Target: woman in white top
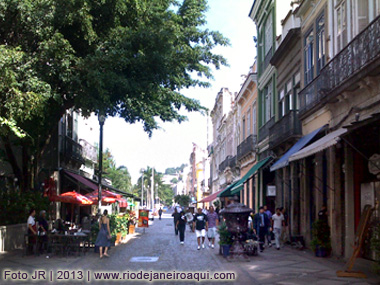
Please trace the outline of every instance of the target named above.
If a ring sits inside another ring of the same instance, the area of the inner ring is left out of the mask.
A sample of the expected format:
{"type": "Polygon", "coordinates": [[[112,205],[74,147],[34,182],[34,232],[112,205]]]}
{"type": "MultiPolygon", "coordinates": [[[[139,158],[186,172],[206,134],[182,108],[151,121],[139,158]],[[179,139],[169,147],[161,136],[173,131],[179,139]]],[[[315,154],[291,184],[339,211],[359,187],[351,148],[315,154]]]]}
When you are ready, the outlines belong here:
{"type": "Polygon", "coordinates": [[[27,222],[28,231],[28,235],[29,234],[37,235],[37,229],[35,219],[36,211],[33,209],[31,209],[29,215],[27,222]]]}
{"type": "Polygon", "coordinates": [[[36,211],[33,209],[31,209],[29,213],[29,216],[27,222],[28,233],[29,247],[29,251],[32,252],[33,252],[33,248],[37,241],[36,237],[37,233],[37,226],[34,218],[36,214],[36,211]]]}

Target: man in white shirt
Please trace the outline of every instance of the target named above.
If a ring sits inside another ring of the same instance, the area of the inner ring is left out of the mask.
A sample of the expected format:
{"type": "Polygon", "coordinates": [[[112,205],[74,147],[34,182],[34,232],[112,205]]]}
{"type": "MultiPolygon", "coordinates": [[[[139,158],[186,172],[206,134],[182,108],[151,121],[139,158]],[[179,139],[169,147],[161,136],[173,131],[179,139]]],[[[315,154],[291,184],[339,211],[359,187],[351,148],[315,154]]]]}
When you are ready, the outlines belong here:
{"type": "Polygon", "coordinates": [[[277,207],[276,212],[272,217],[272,226],[275,237],[276,246],[277,250],[280,250],[280,239],[282,231],[282,227],[284,226],[284,216],[281,212],[279,207],[278,209],[277,207]]]}

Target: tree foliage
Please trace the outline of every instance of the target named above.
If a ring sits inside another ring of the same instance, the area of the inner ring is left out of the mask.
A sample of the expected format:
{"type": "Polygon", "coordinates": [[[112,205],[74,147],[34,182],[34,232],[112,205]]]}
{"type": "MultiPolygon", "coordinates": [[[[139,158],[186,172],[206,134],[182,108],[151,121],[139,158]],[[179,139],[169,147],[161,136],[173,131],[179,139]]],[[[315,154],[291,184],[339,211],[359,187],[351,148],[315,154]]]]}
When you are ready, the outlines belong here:
{"type": "Polygon", "coordinates": [[[4,144],[8,145],[6,156],[18,178],[22,179],[20,168],[27,169],[31,167],[26,159],[22,167],[18,166],[10,145],[17,143],[17,139],[24,139],[25,154],[34,154],[36,163],[41,155],[62,114],[69,108],[76,108],[85,115],[102,112],[110,116],[119,116],[129,123],[142,121],[145,129],[150,135],[154,129],[158,128],[158,120],[183,122],[186,118],[180,111],[182,107],[188,111],[203,111],[198,101],[185,97],[180,90],[194,86],[209,86],[208,80],[212,77],[211,66],[218,68],[227,63],[222,56],[213,53],[213,48],[219,45],[225,45],[229,43],[220,33],[204,29],[207,0],[4,0],[0,0],[0,77],[2,81],[0,88],[0,136],[4,144]],[[12,134],[12,142],[8,139],[12,134]]]}
{"type": "MultiPolygon", "coordinates": [[[[154,170],[154,197],[158,196],[162,202],[167,205],[171,205],[174,195],[174,193],[170,186],[163,183],[163,174],[154,170]]],[[[152,179],[152,168],[148,166],[143,172],[139,178],[136,185],[134,187],[133,194],[141,198],[141,193],[142,185],[141,187],[142,178],[143,176],[144,188],[144,198],[145,202],[148,196],[148,200],[151,199],[152,179]]]]}
{"type": "Polygon", "coordinates": [[[122,191],[127,193],[131,193],[132,189],[131,177],[127,167],[123,166],[117,167],[114,159],[109,149],[107,149],[103,154],[103,178],[107,178],[111,180],[112,182],[112,186],[122,191]]]}
{"type": "Polygon", "coordinates": [[[181,195],[176,195],[174,198],[175,202],[182,206],[182,207],[186,207],[190,205],[191,200],[190,196],[183,194],[181,195]]]}

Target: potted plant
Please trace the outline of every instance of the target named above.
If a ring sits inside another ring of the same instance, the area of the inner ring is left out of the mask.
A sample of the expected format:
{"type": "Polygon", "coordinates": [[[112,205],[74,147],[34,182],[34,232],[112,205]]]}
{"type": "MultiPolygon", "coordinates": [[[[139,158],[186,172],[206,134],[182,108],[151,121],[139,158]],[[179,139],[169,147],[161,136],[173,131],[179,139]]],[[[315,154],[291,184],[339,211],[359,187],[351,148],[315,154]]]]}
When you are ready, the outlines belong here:
{"type": "Polygon", "coordinates": [[[226,257],[229,255],[229,251],[232,244],[232,236],[230,232],[228,230],[226,223],[223,221],[218,227],[219,239],[219,243],[221,251],[221,252],[225,258],[226,257]]]}
{"type": "Polygon", "coordinates": [[[326,257],[330,255],[331,253],[331,247],[330,228],[327,222],[327,221],[322,220],[318,220],[313,223],[312,228],[312,237],[311,246],[317,257],[326,257]]]}

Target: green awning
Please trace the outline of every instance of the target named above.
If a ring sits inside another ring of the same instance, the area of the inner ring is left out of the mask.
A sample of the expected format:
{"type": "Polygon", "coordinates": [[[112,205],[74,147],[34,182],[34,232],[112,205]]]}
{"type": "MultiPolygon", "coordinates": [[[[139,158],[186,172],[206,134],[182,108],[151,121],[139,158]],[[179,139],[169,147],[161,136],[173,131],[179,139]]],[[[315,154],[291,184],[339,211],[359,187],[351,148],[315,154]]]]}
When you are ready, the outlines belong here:
{"type": "Polygon", "coordinates": [[[232,195],[239,193],[244,187],[244,183],[253,175],[262,167],[272,158],[270,157],[268,157],[264,159],[255,164],[242,178],[238,181],[234,187],[232,187],[231,192],[232,195]]]}
{"type": "Polygon", "coordinates": [[[233,183],[226,187],[223,191],[218,194],[218,197],[227,197],[234,196],[231,193],[232,186],[233,187],[240,181],[237,181],[233,183]]]}

